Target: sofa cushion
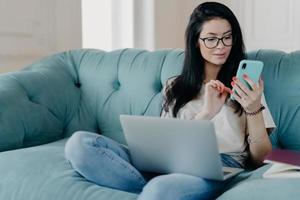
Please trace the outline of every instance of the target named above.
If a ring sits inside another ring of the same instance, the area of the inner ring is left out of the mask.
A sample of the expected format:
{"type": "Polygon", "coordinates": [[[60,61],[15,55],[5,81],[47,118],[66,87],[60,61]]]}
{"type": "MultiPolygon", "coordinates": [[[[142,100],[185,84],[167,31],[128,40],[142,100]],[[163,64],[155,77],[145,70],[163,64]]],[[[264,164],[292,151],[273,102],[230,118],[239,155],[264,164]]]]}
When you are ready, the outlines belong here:
{"type": "Polygon", "coordinates": [[[0,155],[0,170],[1,174],[0,183],[0,199],[7,200],[21,199],[32,200],[48,200],[52,199],[65,200],[69,199],[76,200],[97,200],[101,199],[120,200],[131,200],[136,199],[136,194],[129,193],[102,187],[88,181],[75,172],[71,166],[66,160],[64,156],[64,145],[66,140],[62,140],[45,145],[10,151],[2,152],[0,155]]]}
{"type": "Polygon", "coordinates": [[[240,176],[235,178],[237,180],[233,180],[233,185],[231,185],[231,189],[228,190],[219,197],[218,200],[241,200],[239,199],[248,200],[258,199],[271,200],[294,199],[299,199],[300,192],[299,187],[300,189],[300,182],[298,178],[294,179],[290,178],[284,179],[266,179],[262,178],[262,174],[270,167],[270,165],[266,165],[254,171],[245,173],[240,176]],[[240,182],[240,180],[244,180],[240,182]]]}
{"type": "Polygon", "coordinates": [[[0,151],[32,146],[51,142],[63,138],[65,132],[73,132],[74,130],[83,129],[94,131],[96,126],[95,120],[90,114],[87,103],[85,103],[85,98],[82,94],[80,89],[76,85],[76,79],[72,76],[71,72],[68,68],[74,67],[74,65],[69,66],[66,57],[67,53],[60,53],[40,60],[21,71],[0,75],[0,144],[0,151]]]}

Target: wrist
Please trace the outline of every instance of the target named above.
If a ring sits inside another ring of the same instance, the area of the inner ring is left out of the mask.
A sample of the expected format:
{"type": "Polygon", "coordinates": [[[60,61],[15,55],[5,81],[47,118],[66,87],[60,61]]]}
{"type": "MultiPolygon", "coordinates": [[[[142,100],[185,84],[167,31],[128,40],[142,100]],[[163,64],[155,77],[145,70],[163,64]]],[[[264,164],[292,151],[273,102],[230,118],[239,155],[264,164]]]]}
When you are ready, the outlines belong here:
{"type": "Polygon", "coordinates": [[[265,109],[265,105],[264,107],[261,103],[260,106],[256,109],[251,111],[244,109],[245,114],[249,116],[253,116],[258,114],[264,110],[265,109]]]}

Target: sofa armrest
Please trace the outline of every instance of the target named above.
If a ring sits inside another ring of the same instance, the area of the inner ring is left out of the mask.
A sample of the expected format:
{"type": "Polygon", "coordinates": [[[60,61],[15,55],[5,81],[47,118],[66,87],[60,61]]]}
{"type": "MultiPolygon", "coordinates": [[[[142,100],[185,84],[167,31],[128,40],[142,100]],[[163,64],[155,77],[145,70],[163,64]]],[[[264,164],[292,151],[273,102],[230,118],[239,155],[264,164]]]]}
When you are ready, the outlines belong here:
{"type": "Polygon", "coordinates": [[[39,61],[32,65],[21,71],[10,73],[0,75],[0,151],[10,150],[25,147],[38,145],[54,141],[62,138],[65,129],[77,111],[80,99],[80,93],[77,88],[74,79],[63,61],[63,54],[59,54],[39,61]]]}

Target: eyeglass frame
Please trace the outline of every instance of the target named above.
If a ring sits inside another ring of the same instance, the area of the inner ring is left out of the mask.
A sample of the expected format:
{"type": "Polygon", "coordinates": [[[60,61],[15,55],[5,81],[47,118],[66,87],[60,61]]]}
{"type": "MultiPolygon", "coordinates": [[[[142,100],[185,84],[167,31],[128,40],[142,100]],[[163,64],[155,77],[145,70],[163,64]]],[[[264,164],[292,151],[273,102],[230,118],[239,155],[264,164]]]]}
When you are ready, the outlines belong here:
{"type": "Polygon", "coordinates": [[[230,45],[226,45],[223,40],[225,38],[229,36],[231,36],[232,38],[232,34],[226,36],[224,36],[220,38],[218,37],[210,37],[200,38],[199,36],[199,40],[202,40],[204,43],[205,47],[209,49],[213,49],[217,47],[218,46],[220,41],[222,41],[222,44],[226,47],[234,46],[233,45],[233,37],[232,39],[232,44],[230,45]],[[206,44],[205,40],[209,39],[210,38],[214,38],[218,39],[218,40],[215,46],[213,47],[208,47],[206,44]]]}

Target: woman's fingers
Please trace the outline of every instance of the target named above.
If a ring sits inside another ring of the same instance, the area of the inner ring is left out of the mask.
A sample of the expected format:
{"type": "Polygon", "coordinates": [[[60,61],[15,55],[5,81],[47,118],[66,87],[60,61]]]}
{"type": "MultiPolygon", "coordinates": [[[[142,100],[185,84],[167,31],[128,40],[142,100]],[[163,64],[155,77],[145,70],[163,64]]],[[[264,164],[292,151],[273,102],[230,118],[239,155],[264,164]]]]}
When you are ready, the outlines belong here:
{"type": "Polygon", "coordinates": [[[236,92],[232,93],[236,95],[238,96],[240,97],[237,99],[240,99],[245,101],[247,97],[247,94],[241,89],[239,85],[238,86],[236,82],[238,81],[233,81],[235,82],[231,82],[231,84],[233,88],[234,91],[236,92]]]}
{"type": "Polygon", "coordinates": [[[220,85],[221,89],[220,92],[223,93],[225,87],[222,83],[222,85],[220,85]]]}
{"type": "Polygon", "coordinates": [[[219,91],[220,90],[220,86],[218,82],[214,80],[212,80],[207,83],[212,86],[219,91]]]}
{"type": "Polygon", "coordinates": [[[253,82],[251,78],[246,74],[243,74],[243,79],[248,83],[251,88],[251,90],[256,90],[258,86],[257,85],[257,84],[253,82]]]}
{"type": "Polygon", "coordinates": [[[215,88],[218,92],[222,93],[226,92],[227,93],[232,93],[232,90],[224,85],[223,83],[218,80],[212,80],[208,82],[208,84],[215,88]]]}
{"type": "Polygon", "coordinates": [[[238,87],[245,95],[250,95],[251,92],[249,88],[242,83],[239,79],[235,79],[234,84],[234,86],[238,87]]]}
{"type": "Polygon", "coordinates": [[[237,102],[242,105],[243,105],[242,100],[242,99],[237,93],[233,92],[232,95],[237,102]]]}
{"type": "Polygon", "coordinates": [[[218,87],[217,88],[219,92],[221,91],[222,87],[222,86],[217,80],[216,83],[218,87]]]}
{"type": "Polygon", "coordinates": [[[247,110],[254,110],[251,108],[257,107],[257,104],[259,104],[261,100],[261,94],[263,90],[263,82],[261,78],[258,82],[259,83],[254,83],[249,77],[245,76],[243,76],[243,77],[247,84],[249,84],[251,88],[250,90],[245,84],[238,79],[237,78],[233,78],[232,85],[234,91],[236,91],[232,94],[236,101],[241,104],[244,109],[247,110]]]}
{"type": "Polygon", "coordinates": [[[220,89],[219,90],[220,93],[223,93],[224,92],[226,87],[221,81],[217,80],[216,81],[216,82],[219,86],[220,89]]]}
{"type": "Polygon", "coordinates": [[[263,91],[264,86],[264,82],[262,78],[260,77],[259,82],[259,86],[263,91]]]}
{"type": "Polygon", "coordinates": [[[217,83],[211,80],[211,81],[208,82],[207,85],[212,86],[212,87],[217,89],[218,86],[217,83]]]}
{"type": "Polygon", "coordinates": [[[228,93],[232,94],[233,92],[230,88],[226,87],[225,86],[225,91],[228,93]]]}
{"type": "MultiPolygon", "coordinates": [[[[243,77],[247,77],[244,79],[248,85],[252,88],[251,89],[239,80],[240,79],[234,78],[234,84],[236,84],[242,91],[246,96],[253,100],[262,92],[263,84],[260,80],[257,84],[252,81],[247,75],[243,75],[243,77]]],[[[242,95],[242,93],[239,94],[242,95]]]]}

